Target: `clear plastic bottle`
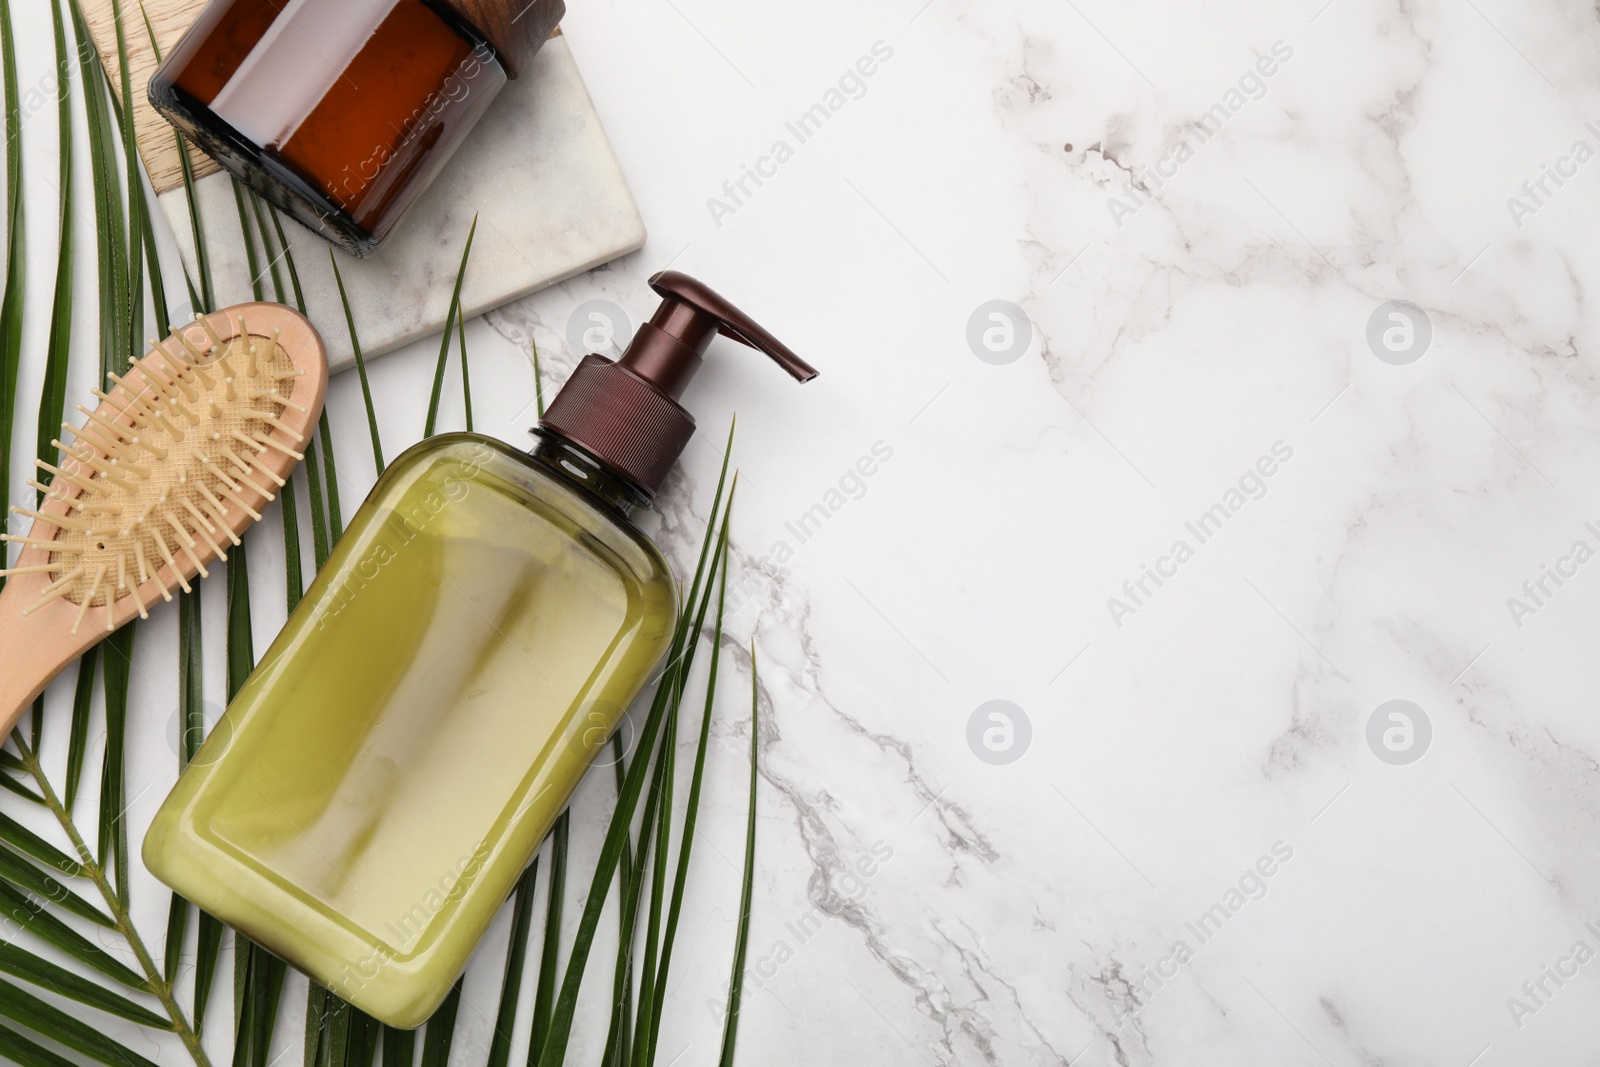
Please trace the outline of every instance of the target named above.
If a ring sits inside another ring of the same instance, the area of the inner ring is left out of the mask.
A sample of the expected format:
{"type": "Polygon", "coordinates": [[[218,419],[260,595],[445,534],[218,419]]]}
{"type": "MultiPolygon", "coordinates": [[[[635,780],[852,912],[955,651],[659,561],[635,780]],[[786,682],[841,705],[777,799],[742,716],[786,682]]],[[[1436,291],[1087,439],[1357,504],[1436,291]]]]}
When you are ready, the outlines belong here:
{"type": "Polygon", "coordinates": [[[145,865],[169,886],[386,1024],[420,1026],[444,998],[532,855],[669,645],[677,614],[677,584],[660,552],[629,520],[634,508],[648,504],[694,429],[676,400],[718,327],[762,349],[802,380],[816,373],[709,289],[671,272],[652,281],[667,300],[618,363],[588,355],[549,410],[530,453],[474,433],[436,436],[401,454],[379,479],[305,597],[160,809],[143,844],[145,865]]]}

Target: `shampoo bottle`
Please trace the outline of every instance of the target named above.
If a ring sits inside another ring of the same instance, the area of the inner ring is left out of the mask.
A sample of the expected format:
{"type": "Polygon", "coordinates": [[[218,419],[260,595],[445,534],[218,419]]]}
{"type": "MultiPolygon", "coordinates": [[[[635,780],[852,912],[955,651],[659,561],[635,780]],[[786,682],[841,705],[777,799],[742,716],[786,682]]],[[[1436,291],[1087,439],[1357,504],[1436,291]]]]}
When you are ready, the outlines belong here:
{"type": "Polygon", "coordinates": [[[676,402],[718,331],[765,353],[801,382],[817,373],[763,328],[704,285],[674,271],[650,280],[663,302],[617,363],[591,353],[582,360],[538,427],[531,453],[475,434],[446,434],[419,443],[388,466],[295,612],[164,802],[143,844],[144,862],[161,881],[387,1025],[416,1028],[440,1005],[580,779],[665,652],[676,620],[677,584],[661,553],[630,521],[630,512],[649,503],[694,431],[694,419],[676,402]]]}

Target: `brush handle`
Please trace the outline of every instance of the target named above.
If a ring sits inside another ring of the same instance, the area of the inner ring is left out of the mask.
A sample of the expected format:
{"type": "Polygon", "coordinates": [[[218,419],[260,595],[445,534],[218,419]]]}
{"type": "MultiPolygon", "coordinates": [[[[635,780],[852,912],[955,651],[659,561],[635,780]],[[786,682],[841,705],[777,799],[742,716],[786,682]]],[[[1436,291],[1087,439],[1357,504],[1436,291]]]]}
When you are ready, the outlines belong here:
{"type": "Polygon", "coordinates": [[[0,740],[7,736],[33,702],[59,673],[105,636],[103,617],[96,626],[86,620],[75,636],[70,631],[78,610],[65,600],[57,600],[25,618],[21,609],[38,595],[42,576],[25,575],[11,578],[0,593],[0,740]]]}

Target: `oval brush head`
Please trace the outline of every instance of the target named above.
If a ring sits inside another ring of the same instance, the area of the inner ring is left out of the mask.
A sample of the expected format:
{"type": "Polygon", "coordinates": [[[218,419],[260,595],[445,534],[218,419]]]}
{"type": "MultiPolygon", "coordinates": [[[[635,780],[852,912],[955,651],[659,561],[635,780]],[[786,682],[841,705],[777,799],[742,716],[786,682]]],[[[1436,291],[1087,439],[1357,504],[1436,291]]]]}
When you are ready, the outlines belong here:
{"type": "Polygon", "coordinates": [[[285,484],[322,411],[328,374],[322,338],[305,318],[280,304],[238,305],[201,318],[152,347],[122,375],[110,374],[110,391],[96,389],[97,407],[79,406],[81,425],[63,424],[59,464],[37,460],[42,478],[29,483],[44,496],[37,510],[12,506],[11,511],[34,521],[27,536],[3,536],[24,546],[0,596],[0,737],[57,673],[114,630],[207,574],[285,484]]]}

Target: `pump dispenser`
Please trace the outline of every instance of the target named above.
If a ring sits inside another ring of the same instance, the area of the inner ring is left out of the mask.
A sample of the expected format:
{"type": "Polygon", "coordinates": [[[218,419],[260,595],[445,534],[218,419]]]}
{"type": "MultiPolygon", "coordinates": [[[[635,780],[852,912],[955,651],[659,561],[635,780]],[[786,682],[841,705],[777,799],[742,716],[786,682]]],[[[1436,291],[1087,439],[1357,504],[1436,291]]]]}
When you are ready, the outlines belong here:
{"type": "Polygon", "coordinates": [[[630,522],[633,509],[650,504],[695,429],[679,400],[718,332],[764,353],[802,382],[818,373],[753,320],[700,281],[666,271],[650,280],[663,302],[617,362],[588,354],[549,408],[529,453],[477,434],[445,434],[413,446],[386,469],[306,595],[156,815],[143,847],[144,862],[160,880],[385,1024],[415,1028],[440,1004],[575,787],[665,653],[677,615],[678,584],[659,549],[630,522]]]}
{"type": "Polygon", "coordinates": [[[620,360],[613,362],[593,353],[585,356],[549,409],[541,425],[578,444],[629,479],[652,498],[694,433],[696,420],[677,402],[698,370],[713,337],[720,333],[763,353],[803,384],[819,373],[754,320],[700,281],[673,270],[652,276],[649,284],[664,299],[648,323],[641,326],[620,360]]]}

